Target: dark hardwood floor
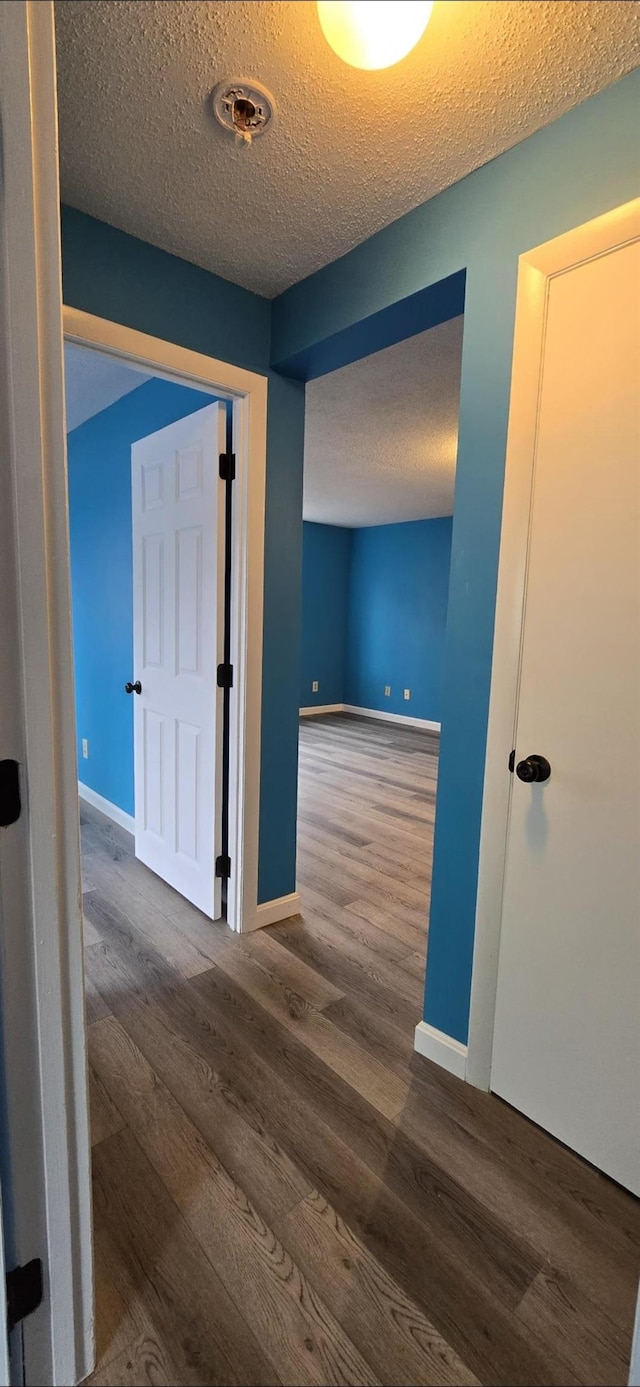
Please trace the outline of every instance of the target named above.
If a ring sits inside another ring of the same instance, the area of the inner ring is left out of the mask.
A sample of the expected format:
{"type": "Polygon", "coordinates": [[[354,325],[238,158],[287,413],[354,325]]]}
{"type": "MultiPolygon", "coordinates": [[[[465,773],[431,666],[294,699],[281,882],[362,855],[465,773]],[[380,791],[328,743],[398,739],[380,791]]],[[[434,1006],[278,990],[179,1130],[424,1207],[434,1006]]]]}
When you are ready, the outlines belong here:
{"type": "Polygon", "coordinates": [[[240,937],[211,923],[133,858],[131,836],[82,804],[97,1300],[98,1361],[93,1384],[625,1384],[640,1259],[640,1210],[633,1199],[501,1102],[462,1083],[413,1053],[413,1031],[421,1012],[438,742],[432,734],[342,716],[307,719],[301,726],[299,861],[303,917],[240,937]]]}

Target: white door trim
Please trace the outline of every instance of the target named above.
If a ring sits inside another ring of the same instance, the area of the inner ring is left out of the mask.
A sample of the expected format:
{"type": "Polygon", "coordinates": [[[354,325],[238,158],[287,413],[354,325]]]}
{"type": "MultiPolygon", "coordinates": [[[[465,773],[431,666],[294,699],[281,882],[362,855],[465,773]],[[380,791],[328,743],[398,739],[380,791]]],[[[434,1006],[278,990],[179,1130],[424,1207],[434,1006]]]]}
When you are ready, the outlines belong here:
{"type": "Polygon", "coordinates": [[[532,484],[548,288],[550,279],[596,256],[617,249],[640,235],[640,198],[522,255],[519,262],[512,378],[498,580],[480,848],[466,1079],[486,1091],[490,1086],[504,876],[512,784],[506,764],[514,742],[528,554],[532,484]]]}
{"type": "Polygon", "coordinates": [[[233,511],[231,644],[234,679],[230,702],[230,759],[229,838],[232,875],[227,888],[227,921],[236,932],[254,929],[257,912],[261,717],[267,381],[265,377],[87,313],[65,306],[63,312],[65,339],[105,351],[139,368],[187,385],[200,384],[233,401],[236,474],[233,511]]]}
{"type": "Polygon", "coordinates": [[[255,923],[255,928],[262,928],[299,915],[302,909],[301,893],[295,892],[258,905],[255,923]]]}
{"type": "Polygon", "coordinates": [[[37,1256],[44,1262],[44,1298],[41,1307],[15,1330],[15,1372],[24,1373],[26,1383],[75,1383],[93,1369],[93,1312],[90,1162],[87,1098],[78,814],[68,558],[58,167],[53,6],[40,0],[16,0],[0,6],[0,113],[3,148],[0,253],[0,451],[0,643],[9,656],[0,660],[0,756],[19,762],[23,808],[19,821],[0,833],[0,918],[2,1042],[6,1110],[4,1203],[12,1228],[12,1257],[20,1263],[37,1256]]]}

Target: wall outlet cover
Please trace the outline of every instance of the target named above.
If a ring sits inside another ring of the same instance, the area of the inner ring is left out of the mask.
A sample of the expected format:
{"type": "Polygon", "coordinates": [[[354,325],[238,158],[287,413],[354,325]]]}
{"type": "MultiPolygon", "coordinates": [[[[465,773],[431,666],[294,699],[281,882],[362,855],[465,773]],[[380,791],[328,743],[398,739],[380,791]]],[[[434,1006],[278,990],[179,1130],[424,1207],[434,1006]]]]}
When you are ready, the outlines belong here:
{"type": "Polygon", "coordinates": [[[89,743],[87,738],[82,739],[82,755],[84,759],[89,759],[89,743]]]}
{"type": "Polygon", "coordinates": [[[315,680],[312,683],[312,692],[318,692],[319,686],[319,681],[315,680]]]}
{"type": "Polygon", "coordinates": [[[406,701],[410,700],[411,694],[411,693],[410,689],[404,689],[403,694],[405,702],[406,701]]]}
{"type": "Polygon", "coordinates": [[[387,685],[384,688],[384,695],[385,697],[389,697],[391,693],[391,686],[387,685]]]}

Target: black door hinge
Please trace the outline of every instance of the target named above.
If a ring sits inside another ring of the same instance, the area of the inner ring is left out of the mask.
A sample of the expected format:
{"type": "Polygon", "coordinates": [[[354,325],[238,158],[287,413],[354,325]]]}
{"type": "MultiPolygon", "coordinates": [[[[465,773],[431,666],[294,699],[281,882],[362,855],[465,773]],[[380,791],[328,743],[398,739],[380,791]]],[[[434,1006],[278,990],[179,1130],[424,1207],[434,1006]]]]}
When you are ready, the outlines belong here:
{"type": "Polygon", "coordinates": [[[215,869],[215,877],[227,880],[231,875],[231,860],[229,855],[220,855],[216,858],[215,869]]]}
{"type": "Polygon", "coordinates": [[[42,1263],[40,1259],[34,1259],[24,1265],[15,1268],[6,1274],[6,1293],[8,1332],[10,1333],[16,1325],[40,1306],[43,1298],[43,1284],[42,1263]]]}
{"type": "Polygon", "coordinates": [[[223,663],[218,665],[217,670],[217,687],[224,689],[231,689],[233,686],[233,666],[229,663],[223,663]]]}
{"type": "Polygon", "coordinates": [[[6,759],[0,761],[0,826],[5,827],[15,823],[20,817],[21,807],[18,763],[14,760],[6,759]]]}
{"type": "Polygon", "coordinates": [[[221,453],[219,456],[219,472],[220,478],[224,481],[231,481],[235,480],[236,472],[236,457],[234,453],[221,453]]]}
{"type": "Polygon", "coordinates": [[[513,773],[515,768],[515,757],[516,753],[514,748],[510,754],[508,764],[508,768],[511,773],[513,773]]]}

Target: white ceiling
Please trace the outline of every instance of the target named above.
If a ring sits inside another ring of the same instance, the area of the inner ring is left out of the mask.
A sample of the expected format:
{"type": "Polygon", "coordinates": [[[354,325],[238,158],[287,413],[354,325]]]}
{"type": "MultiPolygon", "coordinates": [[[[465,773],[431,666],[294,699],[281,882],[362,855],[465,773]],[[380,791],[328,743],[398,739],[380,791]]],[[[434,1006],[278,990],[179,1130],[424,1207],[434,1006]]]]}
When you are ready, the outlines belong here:
{"type": "Polygon", "coordinates": [[[636,66],[639,52],[638,0],[438,0],[425,35],[411,55],[395,68],[369,73],[346,67],[326,44],[311,0],[222,0],[58,0],[57,11],[62,193],[70,204],[268,297],[314,271],[636,66]],[[209,109],[209,94],[218,80],[242,77],[258,78],[272,90],[279,108],[276,125],[247,149],[218,127],[209,109]]]}
{"type": "Polygon", "coordinates": [[[96,351],[65,342],[65,387],[67,432],[71,431],[153,377],[96,351]]]}
{"type": "Polygon", "coordinates": [[[317,522],[356,527],[449,515],[453,510],[463,318],[459,317],[307,384],[305,427],[304,519],[317,522]]]}

